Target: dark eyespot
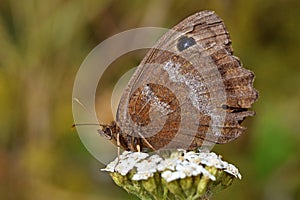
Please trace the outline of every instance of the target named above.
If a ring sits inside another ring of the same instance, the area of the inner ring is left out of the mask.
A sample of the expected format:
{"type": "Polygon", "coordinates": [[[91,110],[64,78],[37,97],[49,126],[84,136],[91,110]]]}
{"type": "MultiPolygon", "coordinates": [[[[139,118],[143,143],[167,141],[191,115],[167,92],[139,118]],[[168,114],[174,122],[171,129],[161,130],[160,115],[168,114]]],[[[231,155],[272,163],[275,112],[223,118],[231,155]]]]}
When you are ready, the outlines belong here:
{"type": "Polygon", "coordinates": [[[193,37],[181,36],[183,37],[179,38],[177,45],[177,49],[180,51],[182,51],[196,44],[196,42],[194,38],[193,37]]]}

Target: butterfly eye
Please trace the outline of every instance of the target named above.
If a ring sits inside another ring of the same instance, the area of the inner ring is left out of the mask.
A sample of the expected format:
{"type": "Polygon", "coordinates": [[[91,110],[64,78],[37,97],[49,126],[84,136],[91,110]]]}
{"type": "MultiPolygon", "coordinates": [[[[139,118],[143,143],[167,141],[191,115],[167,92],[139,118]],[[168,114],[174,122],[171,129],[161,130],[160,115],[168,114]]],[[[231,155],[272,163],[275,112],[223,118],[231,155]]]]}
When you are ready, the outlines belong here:
{"type": "Polygon", "coordinates": [[[185,36],[181,36],[183,37],[179,38],[177,45],[177,49],[180,51],[182,51],[196,44],[196,42],[194,38],[185,36]]]}
{"type": "Polygon", "coordinates": [[[97,130],[100,135],[104,137],[104,138],[109,140],[112,139],[112,132],[110,128],[107,127],[102,130],[101,129],[97,130]]]}

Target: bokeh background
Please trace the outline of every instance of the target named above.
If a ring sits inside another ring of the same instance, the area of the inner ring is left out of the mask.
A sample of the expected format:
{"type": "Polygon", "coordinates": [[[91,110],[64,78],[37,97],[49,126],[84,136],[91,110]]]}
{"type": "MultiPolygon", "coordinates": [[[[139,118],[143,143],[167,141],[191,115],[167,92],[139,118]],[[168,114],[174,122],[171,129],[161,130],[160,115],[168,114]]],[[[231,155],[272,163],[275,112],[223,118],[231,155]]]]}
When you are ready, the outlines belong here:
{"type": "MultiPolygon", "coordinates": [[[[260,91],[260,98],[253,108],[257,113],[256,117],[246,120],[247,132],[237,140],[228,144],[215,146],[214,150],[226,159],[238,166],[243,176],[242,181],[237,181],[229,188],[215,195],[213,199],[246,199],[287,200],[300,199],[300,122],[300,68],[299,64],[300,48],[300,0],[253,0],[249,1],[227,0],[123,0],[101,0],[97,1],[65,0],[42,1],[34,0],[0,0],[0,199],[18,199],[22,200],[41,199],[83,199],[87,200],[124,199],[137,199],[115,185],[107,174],[98,170],[104,166],[90,155],[81,142],[75,130],[69,129],[73,122],[71,103],[73,81],[82,61],[93,48],[102,41],[115,34],[128,29],[146,26],[153,26],[170,28],[186,17],[198,11],[206,9],[215,10],[224,20],[231,35],[236,56],[240,57],[245,67],[256,73],[255,87],[260,91]]],[[[107,71],[105,77],[101,80],[104,87],[98,90],[98,96],[107,101],[97,102],[97,111],[102,115],[102,121],[108,122],[113,119],[109,108],[111,91],[114,84],[126,69],[136,66],[145,52],[141,51],[119,58],[107,71]]]]}

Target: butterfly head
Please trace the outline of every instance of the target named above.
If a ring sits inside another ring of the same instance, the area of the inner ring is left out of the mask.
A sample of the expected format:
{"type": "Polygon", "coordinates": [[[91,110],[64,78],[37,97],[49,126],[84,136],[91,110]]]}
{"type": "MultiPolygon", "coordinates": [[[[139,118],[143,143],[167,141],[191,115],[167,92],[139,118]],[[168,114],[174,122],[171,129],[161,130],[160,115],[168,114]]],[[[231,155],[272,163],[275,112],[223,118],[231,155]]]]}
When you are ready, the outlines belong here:
{"type": "Polygon", "coordinates": [[[129,134],[123,133],[115,122],[110,123],[112,124],[106,125],[102,125],[101,123],[101,129],[97,130],[100,135],[106,139],[111,141],[112,143],[121,148],[128,151],[147,152],[151,150],[155,150],[151,145],[151,144],[146,141],[144,137],[135,137],[129,134]],[[144,145],[143,140],[144,139],[145,143],[144,145]]]}
{"type": "Polygon", "coordinates": [[[108,140],[112,140],[112,142],[116,141],[117,139],[118,130],[117,126],[115,122],[110,123],[112,124],[104,125],[99,125],[102,127],[96,131],[104,138],[108,140]]]}

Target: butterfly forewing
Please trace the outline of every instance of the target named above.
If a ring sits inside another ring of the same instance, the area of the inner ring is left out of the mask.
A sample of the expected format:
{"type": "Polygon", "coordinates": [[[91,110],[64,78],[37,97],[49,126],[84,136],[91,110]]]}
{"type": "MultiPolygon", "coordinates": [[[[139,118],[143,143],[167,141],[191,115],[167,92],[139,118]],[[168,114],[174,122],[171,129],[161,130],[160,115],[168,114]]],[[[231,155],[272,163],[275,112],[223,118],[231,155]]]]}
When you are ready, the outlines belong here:
{"type": "Polygon", "coordinates": [[[239,59],[233,56],[229,35],[222,20],[213,11],[203,11],[190,16],[168,31],[146,55],[130,80],[121,98],[117,114],[117,123],[122,133],[143,139],[144,143],[154,149],[173,149],[177,148],[188,149],[193,149],[200,146],[206,141],[218,143],[224,143],[232,140],[239,136],[245,128],[240,125],[246,116],[251,116],[255,113],[247,110],[257,98],[257,93],[252,84],[254,77],[252,72],[241,67],[239,59]]]}

